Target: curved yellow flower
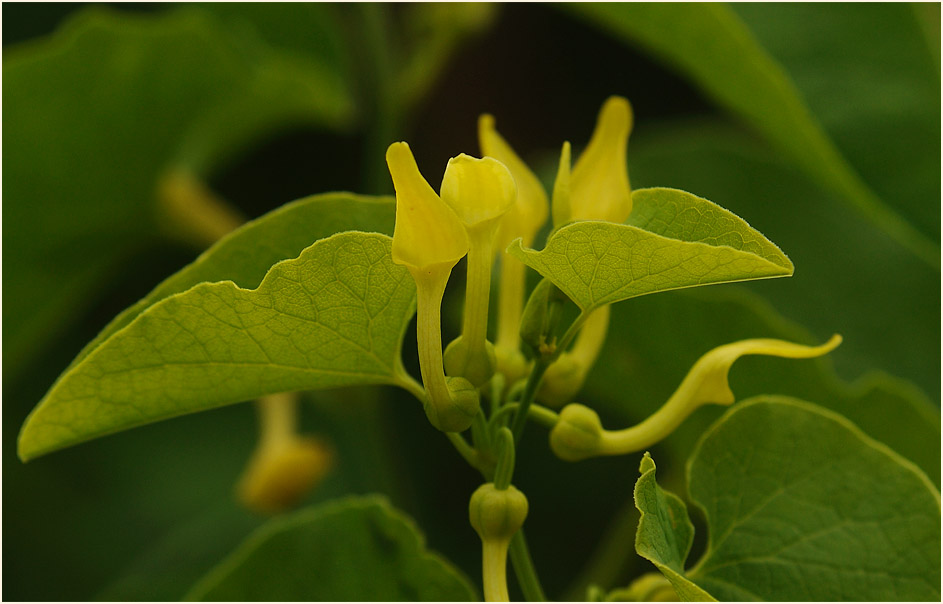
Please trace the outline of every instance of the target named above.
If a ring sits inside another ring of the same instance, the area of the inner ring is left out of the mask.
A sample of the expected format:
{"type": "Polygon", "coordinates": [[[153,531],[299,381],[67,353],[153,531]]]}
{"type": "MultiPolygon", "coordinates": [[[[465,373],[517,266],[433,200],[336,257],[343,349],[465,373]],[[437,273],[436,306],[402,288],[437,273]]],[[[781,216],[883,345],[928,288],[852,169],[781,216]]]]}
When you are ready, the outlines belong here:
{"type": "Polygon", "coordinates": [[[456,215],[439,197],[422,176],[407,144],[400,142],[391,144],[387,151],[387,161],[396,193],[396,218],[392,248],[392,262],[406,266],[412,275],[417,287],[417,339],[421,373],[426,393],[424,409],[429,420],[437,428],[446,432],[459,432],[468,428],[479,409],[479,397],[473,386],[463,378],[446,378],[443,365],[441,338],[441,302],[452,268],[468,252],[469,246],[465,229],[456,215]]]}
{"type": "Polygon", "coordinates": [[[393,261],[408,268],[424,270],[437,265],[447,265],[449,270],[468,252],[468,243],[464,228],[456,215],[438,196],[421,174],[407,143],[399,142],[390,145],[386,157],[396,193],[396,217],[392,248],[393,261]]]}
{"type": "Polygon", "coordinates": [[[632,109],[626,98],[614,96],[607,99],[600,111],[594,131],[588,145],[575,164],[570,179],[569,208],[554,208],[554,219],[565,217],[565,221],[586,220],[600,220],[622,223],[626,220],[632,210],[631,193],[626,161],[626,147],[633,123],[632,109]]]}

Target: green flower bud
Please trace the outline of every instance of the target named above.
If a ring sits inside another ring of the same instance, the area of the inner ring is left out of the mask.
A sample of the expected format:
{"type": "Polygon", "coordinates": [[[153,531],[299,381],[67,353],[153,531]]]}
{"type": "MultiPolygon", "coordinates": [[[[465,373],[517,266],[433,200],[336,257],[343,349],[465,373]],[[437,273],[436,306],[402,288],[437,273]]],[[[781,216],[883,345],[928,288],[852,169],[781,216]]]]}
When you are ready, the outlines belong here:
{"type": "Polygon", "coordinates": [[[528,503],[524,494],[512,485],[504,490],[500,490],[492,483],[485,483],[474,492],[470,500],[469,509],[469,520],[483,542],[500,542],[507,543],[522,526],[528,512],[528,503]]]}
{"type": "Polygon", "coordinates": [[[444,353],[444,366],[447,375],[464,377],[473,385],[478,387],[489,381],[495,371],[496,361],[494,346],[486,340],[485,345],[485,355],[480,354],[460,335],[447,346],[444,353]]]}
{"type": "Polygon", "coordinates": [[[550,432],[550,447],[558,457],[566,461],[577,461],[598,455],[603,435],[603,428],[597,412],[583,405],[574,403],[566,406],[560,413],[558,422],[550,432]]]}

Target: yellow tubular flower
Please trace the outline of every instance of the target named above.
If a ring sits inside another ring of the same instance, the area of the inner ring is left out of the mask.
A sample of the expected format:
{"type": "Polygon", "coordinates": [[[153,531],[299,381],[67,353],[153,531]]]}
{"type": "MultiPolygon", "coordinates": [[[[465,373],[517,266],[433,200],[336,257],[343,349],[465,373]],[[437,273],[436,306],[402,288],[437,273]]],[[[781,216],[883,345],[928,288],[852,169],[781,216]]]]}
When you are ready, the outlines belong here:
{"type": "Polygon", "coordinates": [[[569,206],[567,210],[554,208],[554,216],[568,216],[568,220],[600,220],[623,223],[630,214],[632,206],[626,160],[626,147],[633,123],[631,106],[625,98],[613,96],[606,100],[600,112],[595,129],[588,145],[574,166],[570,181],[569,206]]]}
{"type": "Polygon", "coordinates": [[[728,372],[735,361],[744,355],[765,355],[797,359],[812,358],[828,354],[841,343],[842,337],[836,334],[827,342],[819,346],[806,346],[786,341],[771,339],[754,339],[740,341],[718,347],[703,355],[691,369],[678,388],[661,408],[638,425],[621,430],[610,431],[603,428],[596,412],[582,405],[574,403],[566,406],[561,412],[557,423],[550,433],[550,447],[558,457],[567,461],[576,461],[600,455],[618,455],[640,451],[660,441],[670,434],[695,410],[706,404],[732,405],[736,399],[728,384],[728,372]]]}
{"type": "Polygon", "coordinates": [[[509,170],[516,184],[518,193],[516,204],[500,223],[496,243],[502,250],[514,239],[521,237],[525,247],[530,247],[537,233],[547,220],[549,209],[548,198],[540,181],[496,130],[493,116],[485,114],[480,117],[478,126],[479,142],[483,155],[497,159],[509,170]]]}
{"type": "Polygon", "coordinates": [[[427,399],[423,404],[426,415],[435,427],[445,432],[459,432],[468,428],[479,409],[478,393],[471,384],[463,378],[446,378],[443,369],[441,338],[441,302],[452,268],[469,250],[464,228],[456,215],[439,197],[422,176],[407,143],[392,143],[387,152],[387,161],[396,192],[396,218],[392,248],[393,262],[406,266],[415,280],[417,289],[417,340],[421,372],[427,399]]]}
{"type": "Polygon", "coordinates": [[[490,115],[481,115],[478,125],[479,142],[483,155],[495,158],[508,168],[517,186],[517,201],[500,222],[495,240],[495,247],[501,250],[500,283],[497,338],[495,344],[497,369],[507,377],[509,384],[526,374],[526,361],[519,349],[519,329],[524,300],[525,276],[525,266],[503,252],[511,241],[520,237],[525,248],[531,246],[537,233],[547,220],[549,209],[548,198],[539,180],[496,130],[494,118],[490,115]]]}
{"type": "Polygon", "coordinates": [[[282,393],[265,396],[257,401],[261,432],[260,442],[237,486],[238,495],[243,504],[254,511],[265,514],[275,514],[294,506],[323,479],[333,465],[333,453],[328,446],[316,438],[302,436],[297,433],[297,395],[293,393],[282,393]]]}
{"type": "Polygon", "coordinates": [[[393,262],[425,272],[438,265],[447,265],[449,271],[468,252],[468,243],[463,226],[452,210],[445,205],[421,174],[409,147],[404,141],[389,145],[386,157],[396,192],[396,217],[392,248],[393,262]]]}
{"type": "Polygon", "coordinates": [[[450,160],[443,179],[441,191],[442,200],[455,211],[465,226],[469,242],[466,296],[462,334],[448,346],[445,352],[445,367],[448,374],[464,377],[477,387],[487,382],[494,373],[495,359],[493,348],[487,340],[487,330],[494,237],[498,222],[514,205],[517,193],[515,183],[508,169],[498,161],[489,157],[478,159],[463,154],[450,160]]]}
{"type": "Polygon", "coordinates": [[[562,147],[558,170],[554,183],[552,198],[552,215],[554,227],[558,227],[570,221],[570,196],[571,164],[571,147],[569,142],[564,142],[562,147]]]}

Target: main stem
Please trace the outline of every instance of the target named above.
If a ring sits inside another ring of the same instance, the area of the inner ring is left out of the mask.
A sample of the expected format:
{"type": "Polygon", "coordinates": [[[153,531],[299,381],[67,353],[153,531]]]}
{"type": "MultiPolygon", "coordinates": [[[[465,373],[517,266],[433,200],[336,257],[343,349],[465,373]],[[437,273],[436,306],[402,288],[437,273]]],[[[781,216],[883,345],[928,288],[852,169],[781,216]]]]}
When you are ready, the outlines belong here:
{"type": "Polygon", "coordinates": [[[519,442],[525,426],[529,409],[539,386],[540,382],[550,363],[546,360],[542,358],[538,358],[529,376],[520,400],[518,409],[513,421],[511,428],[515,438],[515,442],[519,442]]]}

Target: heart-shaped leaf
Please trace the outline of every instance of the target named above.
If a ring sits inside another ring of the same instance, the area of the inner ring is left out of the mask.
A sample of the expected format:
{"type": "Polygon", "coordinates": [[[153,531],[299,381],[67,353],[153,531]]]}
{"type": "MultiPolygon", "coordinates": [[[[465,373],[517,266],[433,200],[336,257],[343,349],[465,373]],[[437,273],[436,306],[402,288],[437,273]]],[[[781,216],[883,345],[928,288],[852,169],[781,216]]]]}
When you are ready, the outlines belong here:
{"type": "Polygon", "coordinates": [[[343,231],[354,230],[392,235],[395,207],[394,198],[362,196],[345,193],[329,193],[307,197],[285,205],[236,229],[215,243],[192,263],[166,279],[141,300],[118,315],[85,347],[71,364],[70,368],[83,359],[100,344],[155,303],[169,296],[186,290],[202,282],[229,281],[244,289],[256,288],[269,269],[279,261],[297,257],[303,249],[315,241],[343,231]]]}
{"type": "Polygon", "coordinates": [[[792,275],[793,265],[778,248],[740,218],[710,202],[683,191],[658,188],[633,191],[633,210],[626,224],[592,221],[575,222],[562,227],[551,236],[542,251],[526,250],[516,240],[507,251],[554,283],[585,311],[644,294],[709,284],[786,276],[792,275]]]}
{"type": "Polygon", "coordinates": [[[270,393],[361,384],[404,384],[409,380],[400,363],[399,354],[404,332],[415,308],[415,286],[407,270],[391,262],[391,239],[385,235],[347,232],[314,243],[297,258],[273,266],[256,290],[245,290],[231,282],[203,283],[154,305],[108,339],[61,377],[28,418],[19,438],[19,455],[26,459],[98,436],[165,418],[255,398],[270,393]]]}
{"type": "MultiPolygon", "coordinates": [[[[688,463],[688,489],[691,498],[705,513],[709,529],[707,550],[695,568],[685,573],[686,579],[724,600],[832,601],[839,600],[938,600],[940,596],[940,495],[920,469],[863,433],[843,417],[811,404],[784,397],[758,397],[732,408],[702,438],[688,463]]],[[[645,547],[638,552],[677,572],[678,561],[661,549],[645,547]]],[[[676,541],[688,534],[659,515],[656,530],[670,533],[676,541]]],[[[639,481],[648,498],[657,496],[655,481],[639,481]]]]}

